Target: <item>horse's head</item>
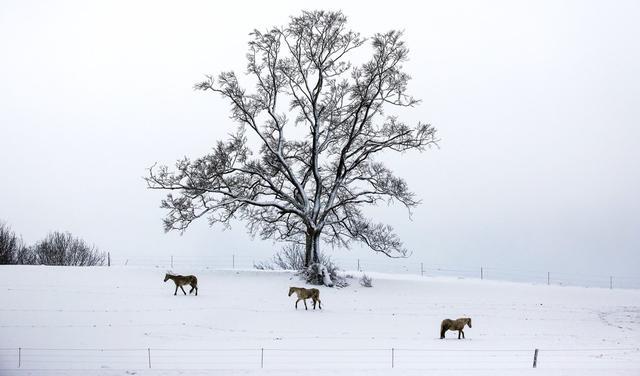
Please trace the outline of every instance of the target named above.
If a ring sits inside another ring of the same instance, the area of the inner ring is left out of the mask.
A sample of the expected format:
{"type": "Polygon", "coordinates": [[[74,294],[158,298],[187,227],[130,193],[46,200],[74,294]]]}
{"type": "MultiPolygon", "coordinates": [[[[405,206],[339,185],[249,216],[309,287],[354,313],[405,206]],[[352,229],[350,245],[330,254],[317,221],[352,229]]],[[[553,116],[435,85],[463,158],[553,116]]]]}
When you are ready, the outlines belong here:
{"type": "Polygon", "coordinates": [[[170,277],[171,276],[167,273],[168,274],[165,274],[164,282],[166,282],[170,277]]]}
{"type": "Polygon", "coordinates": [[[295,287],[290,287],[288,294],[288,296],[291,296],[295,291],[295,287]]]}
{"type": "Polygon", "coordinates": [[[468,322],[466,322],[469,328],[472,328],[472,325],[471,318],[466,318],[466,321],[468,322]]]}

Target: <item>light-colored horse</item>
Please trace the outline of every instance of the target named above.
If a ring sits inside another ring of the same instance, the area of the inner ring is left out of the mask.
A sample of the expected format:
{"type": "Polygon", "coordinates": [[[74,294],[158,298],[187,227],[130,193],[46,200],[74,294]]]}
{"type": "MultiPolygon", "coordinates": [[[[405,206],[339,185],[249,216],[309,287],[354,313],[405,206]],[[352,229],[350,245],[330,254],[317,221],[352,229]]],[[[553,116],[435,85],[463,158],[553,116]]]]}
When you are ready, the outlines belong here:
{"type": "Polygon", "coordinates": [[[297,305],[300,300],[302,300],[305,306],[305,309],[307,309],[306,299],[311,298],[313,301],[313,309],[317,308],[316,307],[316,301],[318,304],[320,310],[321,308],[321,302],[319,296],[319,290],[314,288],[309,289],[296,287],[290,287],[289,291],[288,296],[291,296],[294,292],[298,296],[295,304],[295,308],[297,309],[297,305]]]}
{"type": "Polygon", "coordinates": [[[175,296],[177,294],[178,286],[182,290],[185,295],[188,295],[185,291],[182,286],[186,285],[190,285],[191,289],[189,292],[190,295],[195,289],[195,295],[198,296],[197,278],[192,275],[185,276],[179,275],[174,275],[167,273],[164,279],[164,283],[170,279],[175,283],[176,287],[174,293],[175,296]]]}

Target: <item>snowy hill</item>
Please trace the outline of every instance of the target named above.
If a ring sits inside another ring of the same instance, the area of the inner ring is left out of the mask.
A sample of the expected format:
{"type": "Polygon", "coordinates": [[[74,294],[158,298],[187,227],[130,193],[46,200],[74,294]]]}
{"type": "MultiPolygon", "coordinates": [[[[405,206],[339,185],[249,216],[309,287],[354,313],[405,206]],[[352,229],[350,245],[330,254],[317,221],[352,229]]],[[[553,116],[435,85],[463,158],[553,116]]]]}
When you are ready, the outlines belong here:
{"type": "MultiPolygon", "coordinates": [[[[173,282],[163,283],[164,269],[123,267],[91,267],[0,266],[0,374],[71,374],[101,374],[181,375],[173,369],[195,369],[184,374],[222,374],[204,369],[224,369],[227,374],[300,374],[335,374],[336,369],[348,374],[424,374],[423,369],[435,370],[429,374],[514,374],[514,368],[537,375],[640,374],[640,291],[550,286],[488,281],[372,274],[374,288],[363,288],[353,278],[349,287],[342,289],[320,288],[323,310],[305,310],[301,302],[295,311],[293,297],[287,297],[288,287],[305,285],[290,272],[240,271],[198,271],[199,296],[173,295],[173,282]],[[466,340],[458,340],[455,332],[448,332],[446,340],[438,339],[441,319],[471,316],[473,327],[465,329],[466,340]],[[532,369],[533,354],[539,348],[538,369],[532,369]]],[[[175,270],[182,274],[191,274],[190,270],[175,270]]]]}

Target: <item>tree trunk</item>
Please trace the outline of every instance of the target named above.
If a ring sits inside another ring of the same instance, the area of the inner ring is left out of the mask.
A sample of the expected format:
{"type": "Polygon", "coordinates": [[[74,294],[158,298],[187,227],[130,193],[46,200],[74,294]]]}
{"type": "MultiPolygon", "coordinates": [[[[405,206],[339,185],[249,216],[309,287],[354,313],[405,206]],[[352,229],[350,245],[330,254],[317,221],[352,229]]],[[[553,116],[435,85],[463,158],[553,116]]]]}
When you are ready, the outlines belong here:
{"type": "Polygon", "coordinates": [[[319,263],[320,233],[321,232],[308,229],[306,234],[305,255],[305,267],[307,267],[314,263],[319,263]]]}
{"type": "Polygon", "coordinates": [[[310,265],[313,258],[313,251],[312,247],[313,247],[312,237],[309,233],[309,231],[308,230],[306,234],[305,253],[305,259],[304,263],[305,267],[311,266],[310,265]]]}
{"type": "Polygon", "coordinates": [[[313,263],[319,263],[320,240],[320,232],[316,232],[313,237],[313,263]]]}

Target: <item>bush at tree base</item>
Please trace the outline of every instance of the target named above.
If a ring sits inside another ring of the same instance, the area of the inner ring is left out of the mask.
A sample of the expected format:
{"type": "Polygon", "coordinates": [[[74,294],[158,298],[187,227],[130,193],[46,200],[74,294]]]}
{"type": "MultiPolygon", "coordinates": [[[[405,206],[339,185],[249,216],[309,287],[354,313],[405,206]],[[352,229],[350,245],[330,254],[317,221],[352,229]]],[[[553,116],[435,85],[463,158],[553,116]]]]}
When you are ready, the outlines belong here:
{"type": "Polygon", "coordinates": [[[254,263],[255,268],[261,270],[293,270],[309,284],[318,285],[325,285],[331,287],[347,287],[348,283],[345,277],[341,274],[338,266],[332,261],[330,257],[322,254],[317,255],[319,262],[306,267],[304,265],[304,258],[305,254],[302,246],[298,244],[288,244],[275,254],[271,260],[254,263]]]}

